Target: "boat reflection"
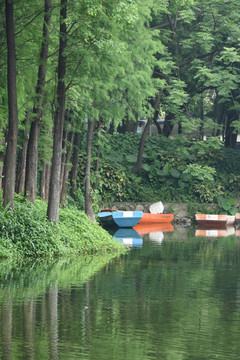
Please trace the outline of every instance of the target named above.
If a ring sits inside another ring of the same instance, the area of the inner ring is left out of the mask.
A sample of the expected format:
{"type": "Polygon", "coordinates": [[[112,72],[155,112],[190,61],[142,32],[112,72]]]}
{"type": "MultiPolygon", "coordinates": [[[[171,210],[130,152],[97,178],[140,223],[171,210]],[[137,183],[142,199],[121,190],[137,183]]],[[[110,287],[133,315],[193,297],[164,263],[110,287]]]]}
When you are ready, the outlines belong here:
{"type": "Polygon", "coordinates": [[[136,231],[132,228],[119,228],[113,235],[116,240],[123,243],[124,245],[132,247],[141,247],[143,243],[142,237],[139,235],[137,231],[136,231]]]}
{"type": "Polygon", "coordinates": [[[170,223],[160,223],[158,224],[143,224],[145,225],[138,224],[134,226],[134,229],[141,235],[153,233],[160,232],[173,232],[174,228],[172,224],[170,223]]]}
{"type": "Polygon", "coordinates": [[[145,235],[149,235],[149,240],[155,241],[159,243],[161,243],[164,237],[164,232],[173,232],[174,228],[172,224],[170,223],[162,223],[160,224],[143,224],[145,225],[138,224],[132,228],[118,228],[113,235],[117,240],[121,242],[125,245],[133,247],[140,247],[143,245],[143,241],[142,236],[145,235]]]}
{"type": "Polygon", "coordinates": [[[200,227],[196,229],[195,236],[208,237],[222,237],[232,235],[236,234],[235,233],[235,227],[233,226],[228,226],[224,228],[210,228],[200,227]]]}

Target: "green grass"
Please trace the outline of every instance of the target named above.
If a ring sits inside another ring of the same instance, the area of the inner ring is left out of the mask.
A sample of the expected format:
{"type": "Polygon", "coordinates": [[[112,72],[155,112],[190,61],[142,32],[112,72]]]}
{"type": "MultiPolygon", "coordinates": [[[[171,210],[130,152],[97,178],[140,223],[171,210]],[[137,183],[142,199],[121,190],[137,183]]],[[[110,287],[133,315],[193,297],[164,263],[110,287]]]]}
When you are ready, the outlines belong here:
{"type": "Polygon", "coordinates": [[[92,254],[117,253],[123,253],[125,249],[123,245],[113,240],[111,236],[102,228],[97,224],[88,219],[84,212],[80,211],[75,208],[60,209],[60,221],[58,225],[46,219],[47,205],[43,200],[36,200],[34,204],[29,202],[18,194],[16,197],[14,210],[6,210],[0,207],[0,257],[36,257],[53,257],[70,256],[75,254],[88,255],[92,254]]]}

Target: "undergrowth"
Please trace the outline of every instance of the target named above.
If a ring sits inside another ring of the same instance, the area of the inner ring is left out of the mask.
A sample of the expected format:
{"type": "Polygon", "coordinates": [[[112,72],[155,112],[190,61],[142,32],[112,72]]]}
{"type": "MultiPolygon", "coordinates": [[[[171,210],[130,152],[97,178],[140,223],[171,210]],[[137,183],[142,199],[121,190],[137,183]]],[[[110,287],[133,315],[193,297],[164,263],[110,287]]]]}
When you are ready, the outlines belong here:
{"type": "Polygon", "coordinates": [[[75,208],[60,209],[60,221],[58,225],[46,219],[47,205],[44,201],[37,199],[34,204],[29,202],[20,196],[16,196],[15,205],[14,210],[10,210],[0,209],[0,257],[56,257],[77,254],[85,255],[98,253],[123,252],[124,248],[123,245],[113,240],[111,236],[102,228],[97,224],[88,219],[84,213],[75,208]]]}

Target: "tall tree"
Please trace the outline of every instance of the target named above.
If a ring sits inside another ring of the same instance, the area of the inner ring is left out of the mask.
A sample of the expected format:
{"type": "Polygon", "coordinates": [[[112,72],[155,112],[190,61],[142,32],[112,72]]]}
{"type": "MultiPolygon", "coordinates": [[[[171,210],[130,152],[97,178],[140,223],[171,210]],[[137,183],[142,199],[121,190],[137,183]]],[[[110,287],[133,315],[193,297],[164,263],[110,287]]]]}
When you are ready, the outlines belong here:
{"type": "Polygon", "coordinates": [[[5,207],[12,201],[11,207],[14,207],[15,178],[16,166],[17,134],[18,136],[18,119],[17,98],[16,75],[16,65],[15,42],[14,19],[14,1],[6,0],[5,4],[6,8],[6,34],[7,38],[8,60],[8,70],[7,74],[8,92],[8,100],[9,118],[8,123],[7,146],[5,159],[4,164],[4,177],[3,200],[3,206],[5,207]]]}
{"type": "Polygon", "coordinates": [[[38,159],[38,142],[40,130],[40,124],[42,112],[42,108],[44,96],[44,89],[46,74],[48,53],[49,37],[49,31],[51,15],[51,0],[45,0],[44,12],[43,29],[43,37],[40,56],[40,63],[38,73],[38,77],[36,89],[36,100],[35,105],[33,109],[33,120],[31,126],[27,152],[26,173],[25,191],[27,198],[34,203],[37,192],[37,181],[38,159]]]}
{"type": "Polygon", "coordinates": [[[55,117],[54,128],[53,151],[51,174],[50,184],[49,199],[48,203],[47,214],[48,219],[54,221],[59,222],[59,214],[60,192],[61,161],[62,155],[62,142],[63,130],[65,107],[65,103],[66,89],[65,85],[66,63],[66,57],[65,52],[67,45],[67,32],[66,28],[67,12],[67,0],[61,0],[60,19],[60,39],[59,48],[58,71],[57,99],[57,108],[55,117]]]}
{"type": "Polygon", "coordinates": [[[95,121],[92,121],[88,120],[88,124],[87,143],[87,158],[85,170],[85,212],[89,218],[93,221],[96,221],[94,213],[93,208],[91,193],[91,171],[92,143],[95,121]]]}

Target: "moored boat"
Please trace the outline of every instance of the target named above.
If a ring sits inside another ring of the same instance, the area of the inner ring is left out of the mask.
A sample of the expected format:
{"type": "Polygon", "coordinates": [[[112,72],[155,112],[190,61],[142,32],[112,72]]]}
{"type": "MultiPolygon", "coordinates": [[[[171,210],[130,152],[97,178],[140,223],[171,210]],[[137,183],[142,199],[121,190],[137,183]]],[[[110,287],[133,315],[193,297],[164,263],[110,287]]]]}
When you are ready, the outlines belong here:
{"type": "Polygon", "coordinates": [[[172,213],[166,214],[157,214],[147,213],[143,213],[142,217],[138,224],[140,225],[155,224],[169,223],[174,219],[174,215],[172,213]]]}
{"type": "Polygon", "coordinates": [[[144,213],[141,211],[121,211],[117,210],[112,211],[111,209],[106,209],[97,214],[100,221],[103,225],[109,226],[128,227],[133,227],[138,224],[144,225],[151,224],[156,224],[169,223],[173,220],[174,216],[173,214],[156,214],[144,213]]]}
{"type": "Polygon", "coordinates": [[[214,227],[218,228],[219,227],[223,227],[234,224],[235,220],[235,216],[226,215],[206,214],[196,214],[195,217],[196,221],[200,226],[209,227],[214,227]]]}
{"type": "Polygon", "coordinates": [[[140,211],[103,211],[97,214],[100,221],[103,225],[109,226],[113,226],[124,227],[130,228],[134,226],[139,222],[142,217],[142,212],[140,211]]]}

